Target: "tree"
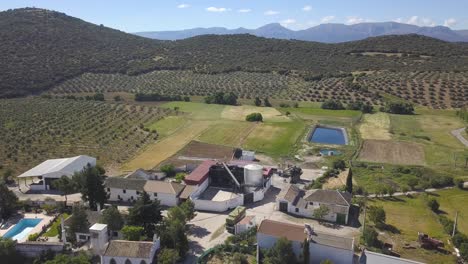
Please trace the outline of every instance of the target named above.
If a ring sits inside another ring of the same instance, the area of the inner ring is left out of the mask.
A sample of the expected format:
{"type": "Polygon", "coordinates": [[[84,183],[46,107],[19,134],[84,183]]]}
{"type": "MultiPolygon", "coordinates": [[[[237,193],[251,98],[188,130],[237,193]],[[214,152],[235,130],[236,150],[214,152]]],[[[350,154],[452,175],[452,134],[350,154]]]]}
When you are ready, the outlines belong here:
{"type": "Polygon", "coordinates": [[[315,209],[313,214],[314,218],[321,219],[322,219],[329,213],[329,209],[326,205],[322,204],[318,207],[320,208],[315,209]]]}
{"type": "Polygon", "coordinates": [[[384,224],[386,220],[386,214],[382,206],[371,206],[369,209],[368,216],[369,214],[369,219],[376,224],[384,224]]]}
{"type": "Polygon", "coordinates": [[[468,242],[466,243],[461,244],[460,249],[460,253],[463,259],[466,259],[464,260],[468,259],[468,242]]]}
{"type": "Polygon", "coordinates": [[[152,238],[154,234],[156,226],[162,219],[161,208],[159,200],[156,199],[152,201],[147,193],[143,192],[136,202],[134,206],[129,210],[128,223],[129,225],[142,226],[145,234],[148,238],[152,238]]]}
{"type": "Polygon", "coordinates": [[[179,258],[178,253],[176,250],[167,248],[163,248],[159,254],[158,257],[158,264],[175,264],[179,258]]]}
{"type": "Polygon", "coordinates": [[[8,189],[8,188],[4,183],[0,183],[0,218],[5,219],[9,217],[15,210],[17,205],[18,199],[14,193],[8,189]]]}
{"type": "Polygon", "coordinates": [[[305,239],[304,240],[302,249],[303,261],[304,264],[309,264],[310,258],[310,253],[309,242],[307,238],[305,239]]]}
{"type": "Polygon", "coordinates": [[[390,197],[394,197],[393,196],[396,191],[394,187],[393,186],[389,186],[385,189],[387,189],[387,192],[390,197]]]}
{"type": "Polygon", "coordinates": [[[109,230],[116,231],[121,230],[123,226],[124,222],[122,216],[116,206],[110,206],[112,207],[107,208],[103,213],[100,221],[103,223],[108,225],[109,230]]]}
{"type": "Polygon", "coordinates": [[[269,101],[268,97],[265,97],[264,100],[264,106],[267,107],[271,107],[272,105],[269,101]]]}
{"type": "Polygon", "coordinates": [[[363,235],[363,239],[365,244],[370,247],[373,247],[378,245],[378,233],[373,228],[367,227],[364,232],[363,235]]]}
{"type": "Polygon", "coordinates": [[[80,233],[84,232],[87,232],[89,227],[89,223],[87,219],[87,215],[85,210],[84,207],[80,206],[74,206],[72,210],[72,214],[70,217],[69,232],[70,233],[66,236],[73,241],[74,241],[76,237],[75,235],[78,231],[80,233]]]}
{"type": "MultiPolygon", "coordinates": [[[[3,173],[2,177],[3,183],[8,184],[12,181],[11,178],[13,175],[13,170],[9,168],[3,173]]],[[[1,180],[0,183],[1,185],[1,180]]]]}
{"type": "Polygon", "coordinates": [[[70,178],[69,177],[64,175],[60,178],[52,182],[52,186],[60,191],[65,197],[65,204],[67,204],[67,195],[74,193],[78,191],[78,187],[74,181],[70,178]]]}
{"type": "Polygon", "coordinates": [[[248,258],[244,254],[237,252],[235,253],[234,253],[230,260],[230,263],[235,264],[249,264],[248,258]]]}
{"type": "Polygon", "coordinates": [[[96,211],[98,203],[102,207],[107,200],[107,194],[105,190],[104,184],[104,180],[103,176],[105,171],[102,167],[98,166],[91,166],[89,165],[80,172],[74,174],[72,179],[78,187],[78,189],[82,196],[83,201],[88,202],[91,209],[96,211]]]}
{"type": "Polygon", "coordinates": [[[296,263],[297,261],[295,254],[293,250],[291,241],[290,241],[283,237],[281,237],[281,238],[277,240],[274,246],[267,251],[266,256],[264,263],[273,264],[275,264],[296,263]]]}
{"type": "Polygon", "coordinates": [[[83,253],[76,256],[71,256],[67,254],[61,254],[57,255],[54,259],[46,261],[44,264],[88,264],[92,263],[90,259],[86,254],[83,253]]]}
{"type": "Polygon", "coordinates": [[[333,169],[344,170],[346,168],[346,164],[344,160],[340,159],[338,160],[334,160],[332,163],[332,167],[333,169]]]}
{"type": "Polygon", "coordinates": [[[246,116],[246,121],[251,122],[263,122],[263,117],[261,113],[251,113],[246,116]]]}
{"type": "Polygon", "coordinates": [[[322,109],[337,110],[341,110],[346,109],[340,101],[330,100],[326,100],[328,101],[323,102],[321,106],[322,109]]]}
{"type": "Polygon", "coordinates": [[[10,239],[8,239],[0,237],[0,259],[2,263],[15,264],[21,264],[25,263],[24,261],[24,257],[16,251],[15,244],[16,246],[16,242],[10,239]]]}
{"type": "Polygon", "coordinates": [[[180,205],[181,208],[184,212],[186,221],[189,221],[193,219],[196,215],[195,210],[195,206],[192,200],[187,200],[180,205]]]}
{"type": "Polygon", "coordinates": [[[172,177],[176,175],[176,173],[174,165],[170,164],[165,164],[160,167],[160,170],[165,173],[167,177],[172,177]]]}
{"type": "Polygon", "coordinates": [[[254,102],[255,106],[261,106],[262,102],[260,98],[259,97],[255,97],[255,101],[254,102]]]}
{"type": "Polygon", "coordinates": [[[436,199],[434,198],[429,198],[427,202],[427,206],[434,212],[438,212],[440,205],[436,199]]]}
{"type": "Polygon", "coordinates": [[[131,241],[137,241],[141,240],[141,237],[143,233],[144,229],[143,227],[139,226],[135,226],[125,225],[121,230],[122,233],[125,239],[131,241]]]}
{"type": "Polygon", "coordinates": [[[411,103],[397,102],[387,102],[383,110],[388,113],[397,114],[410,115],[414,114],[414,108],[412,104],[411,103]]]}
{"type": "Polygon", "coordinates": [[[353,177],[352,173],[352,169],[350,168],[349,167],[348,177],[347,175],[346,184],[346,191],[350,193],[354,192],[353,191],[353,187],[352,178],[353,177]]]}
{"type": "Polygon", "coordinates": [[[177,173],[175,176],[175,180],[176,182],[180,183],[185,179],[186,175],[185,173],[177,173]]]}

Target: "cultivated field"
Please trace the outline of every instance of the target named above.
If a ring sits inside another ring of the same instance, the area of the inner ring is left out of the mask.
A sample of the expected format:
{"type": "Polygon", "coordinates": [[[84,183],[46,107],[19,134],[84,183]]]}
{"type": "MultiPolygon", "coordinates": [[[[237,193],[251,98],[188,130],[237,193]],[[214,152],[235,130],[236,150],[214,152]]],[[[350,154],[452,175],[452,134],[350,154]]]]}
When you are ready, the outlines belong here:
{"type": "Polygon", "coordinates": [[[416,143],[396,141],[378,140],[365,140],[359,155],[359,160],[372,162],[383,163],[397,164],[410,165],[424,165],[425,163],[424,149],[423,146],[416,143]]]}
{"type": "Polygon", "coordinates": [[[388,114],[379,112],[374,114],[367,114],[363,115],[362,123],[359,127],[359,131],[363,139],[387,140],[391,140],[391,135],[389,131],[390,129],[390,119],[388,114]]]}
{"type": "Polygon", "coordinates": [[[151,130],[156,130],[158,134],[160,137],[164,137],[168,136],[172,134],[185,125],[187,121],[187,119],[182,116],[167,116],[162,119],[157,121],[157,122],[147,125],[147,127],[151,130]]]}
{"type": "Polygon", "coordinates": [[[207,130],[198,137],[197,140],[208,143],[230,146],[236,147],[240,147],[245,139],[252,130],[258,124],[249,122],[227,121],[220,121],[218,122],[213,122],[209,129],[207,130]]]}
{"type": "MultiPolygon", "coordinates": [[[[417,243],[417,236],[418,232],[423,232],[428,234],[433,237],[440,239],[447,245],[447,240],[449,237],[444,231],[442,226],[439,222],[436,215],[427,207],[426,202],[420,195],[413,198],[401,197],[389,199],[376,199],[370,200],[369,205],[382,205],[386,213],[386,223],[392,227],[390,230],[381,230],[378,238],[384,242],[392,244],[395,251],[399,253],[403,258],[407,258],[428,263],[437,263],[441,264],[450,263],[454,263],[454,257],[450,254],[441,253],[435,250],[429,250],[421,249],[417,243]],[[404,248],[406,244],[414,246],[414,248],[404,248]]],[[[448,245],[445,249],[449,249],[448,245]]]]}
{"type": "Polygon", "coordinates": [[[67,157],[83,154],[90,155],[98,158],[99,162],[109,168],[127,160],[131,157],[141,148],[151,143],[155,142],[157,134],[145,131],[141,125],[148,123],[153,123],[171,112],[171,110],[152,107],[89,101],[61,100],[32,99],[11,99],[7,100],[0,100],[0,150],[0,159],[3,170],[13,169],[15,173],[23,172],[33,166],[47,159],[67,157]]]}
{"type": "Polygon", "coordinates": [[[226,106],[221,114],[221,118],[241,121],[245,121],[245,117],[249,114],[254,113],[261,113],[263,118],[263,122],[286,122],[291,120],[288,117],[284,115],[276,109],[271,107],[259,107],[247,105],[240,106],[226,106]]]}

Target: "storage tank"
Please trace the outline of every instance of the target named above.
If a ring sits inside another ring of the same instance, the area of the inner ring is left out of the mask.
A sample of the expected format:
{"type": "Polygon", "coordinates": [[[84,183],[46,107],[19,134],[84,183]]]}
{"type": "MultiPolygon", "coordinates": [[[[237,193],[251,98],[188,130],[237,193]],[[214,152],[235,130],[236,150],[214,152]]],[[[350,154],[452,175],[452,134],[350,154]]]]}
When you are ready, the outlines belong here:
{"type": "Polygon", "coordinates": [[[244,181],[245,185],[252,186],[256,186],[260,187],[263,186],[263,168],[261,165],[255,164],[249,164],[244,167],[244,181]]]}

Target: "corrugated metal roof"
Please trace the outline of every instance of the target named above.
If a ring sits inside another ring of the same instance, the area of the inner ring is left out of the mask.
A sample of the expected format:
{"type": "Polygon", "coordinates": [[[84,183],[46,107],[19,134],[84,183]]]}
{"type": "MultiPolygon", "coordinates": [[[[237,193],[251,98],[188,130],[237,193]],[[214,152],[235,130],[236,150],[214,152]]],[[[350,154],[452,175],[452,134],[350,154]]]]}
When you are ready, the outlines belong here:
{"type": "Polygon", "coordinates": [[[76,172],[83,170],[83,168],[89,164],[94,165],[96,164],[96,159],[92,157],[84,155],[74,157],[57,159],[53,159],[47,160],[38,165],[22,174],[18,178],[28,177],[32,177],[43,176],[48,177],[59,178],[65,175],[71,176],[76,172]]]}
{"type": "Polygon", "coordinates": [[[194,170],[188,175],[185,177],[184,182],[189,185],[197,185],[203,182],[207,179],[209,175],[209,171],[210,167],[216,164],[216,162],[212,160],[207,160],[202,163],[194,170]]]}

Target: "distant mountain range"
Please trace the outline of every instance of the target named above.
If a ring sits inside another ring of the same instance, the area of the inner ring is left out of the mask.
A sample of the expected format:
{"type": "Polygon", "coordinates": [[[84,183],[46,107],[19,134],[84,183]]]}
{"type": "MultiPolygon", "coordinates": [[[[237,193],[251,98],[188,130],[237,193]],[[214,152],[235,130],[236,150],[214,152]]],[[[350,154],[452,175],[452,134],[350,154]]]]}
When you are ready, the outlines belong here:
{"type": "Polygon", "coordinates": [[[201,35],[220,35],[243,34],[250,34],[261,37],[281,39],[294,39],[308,41],[314,41],[326,43],[335,43],[359,40],[371,37],[390,35],[417,34],[452,42],[468,42],[468,30],[451,30],[450,28],[442,26],[428,27],[421,27],[413,25],[394,22],[382,22],[378,23],[363,23],[351,25],[339,24],[323,24],[303,30],[294,31],[284,27],[278,23],[273,23],[254,29],[239,28],[235,29],[229,29],[222,27],[200,28],[196,28],[177,31],[165,31],[141,32],[133,33],[139,36],[155,39],[164,40],[179,40],[201,35]]]}

